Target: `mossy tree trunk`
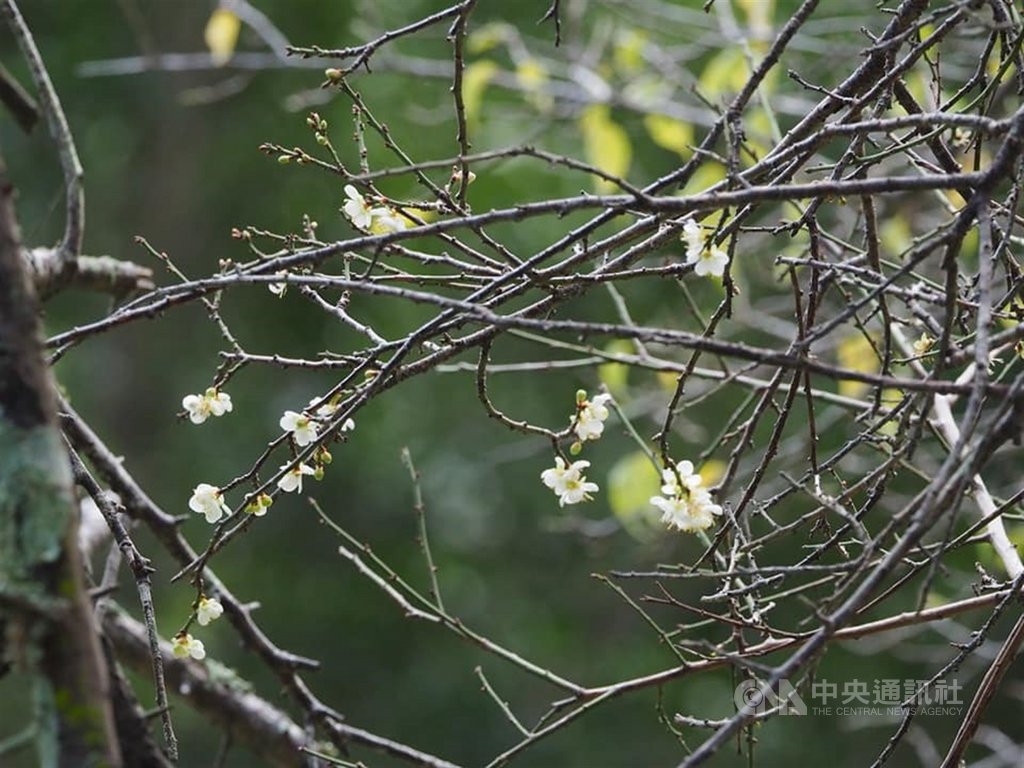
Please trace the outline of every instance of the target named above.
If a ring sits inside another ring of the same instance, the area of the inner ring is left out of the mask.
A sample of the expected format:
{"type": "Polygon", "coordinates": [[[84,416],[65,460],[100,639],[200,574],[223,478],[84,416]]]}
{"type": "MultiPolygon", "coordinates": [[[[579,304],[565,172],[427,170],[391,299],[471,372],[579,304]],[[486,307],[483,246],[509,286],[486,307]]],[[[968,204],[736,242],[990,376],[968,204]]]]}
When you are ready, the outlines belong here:
{"type": "Polygon", "coordinates": [[[32,674],[40,763],[44,767],[118,766],[122,763],[113,725],[108,678],[76,538],[77,513],[74,507],[70,467],[56,423],[53,381],[44,358],[36,298],[25,271],[18,228],[12,203],[13,191],[0,160],[0,622],[4,629],[3,646],[8,662],[19,665],[32,674]]]}

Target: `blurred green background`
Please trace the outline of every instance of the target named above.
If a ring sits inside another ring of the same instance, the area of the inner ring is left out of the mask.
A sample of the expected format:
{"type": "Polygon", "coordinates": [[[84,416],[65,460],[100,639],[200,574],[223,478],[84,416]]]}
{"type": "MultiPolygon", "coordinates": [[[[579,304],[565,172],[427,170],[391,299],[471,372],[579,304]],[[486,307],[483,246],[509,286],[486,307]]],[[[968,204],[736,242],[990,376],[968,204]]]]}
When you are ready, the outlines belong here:
{"type": "MultiPolygon", "coordinates": [[[[426,588],[425,566],[416,545],[411,485],[399,455],[406,445],[422,474],[428,521],[446,603],[467,625],[577,683],[600,684],[673,666],[674,659],[631,608],[590,574],[693,561],[702,549],[695,538],[624,527],[607,503],[610,469],[635,447],[615,420],[603,441],[586,452],[602,492],[592,504],[563,512],[537,480],[551,462],[550,445],[504,430],[481,411],[471,373],[423,375],[386,394],[359,413],[352,440],[336,449],[325,481],[308,486],[330,515],[408,578],[426,588]]],[[[355,168],[349,101],[318,89],[324,63],[288,69],[155,72],[103,77],[82,74],[91,62],[155,52],[204,52],[203,30],[214,4],[195,0],[34,0],[21,3],[66,109],[86,173],[86,251],[153,265],[162,284],[171,281],[131,239],[141,234],[192,278],[216,272],[219,259],[246,257],[230,228],[251,225],[279,232],[298,232],[303,213],[318,221],[321,239],[347,237],[340,180],[309,168],[282,166],[256,150],[262,142],[316,149],[304,121],[310,107],[328,119],[338,152],[355,168]]],[[[216,558],[213,567],[241,599],[260,602],[259,624],[279,646],[324,662],[306,681],[351,723],[469,766],[484,764],[518,738],[472,674],[478,664],[525,722],[539,716],[559,693],[436,627],[414,624],[336,554],[336,545],[303,499],[282,497],[253,529],[216,558]]],[[[187,514],[186,502],[196,482],[223,482],[245,470],[278,430],[277,418],[337,383],[330,373],[249,367],[229,384],[235,412],[197,428],[175,418],[182,396],[209,386],[224,344],[197,304],[87,340],[57,365],[58,378],[72,401],[155,500],[171,513],[187,514]]],[[[695,79],[713,61],[729,77],[719,19],[699,12],[700,2],[571,3],[563,50],[603,36],[608,59],[595,66],[624,100],[652,97],[677,104],[697,141],[713,116],[687,88],[630,59],[631,33],[674,49],[695,79]]],[[[670,766],[686,752],[658,720],[659,692],[648,690],[611,701],[520,757],[522,766],[670,766]]],[[[369,105],[416,160],[450,157],[457,153],[447,77],[410,74],[384,53],[373,77],[353,80],[369,105]]],[[[280,300],[253,286],[233,290],[224,297],[224,315],[248,351],[303,356],[348,350],[358,340],[292,293],[280,300]]],[[[257,5],[295,45],[350,46],[446,6],[435,0],[258,0],[257,5]]],[[[891,735],[891,719],[780,718],[757,730],[757,764],[866,765],[891,735]]],[[[524,142],[577,157],[585,153],[578,117],[584,105],[565,97],[544,105],[535,93],[490,87],[472,127],[475,151],[524,142]]],[[[5,113],[0,116],[0,145],[19,193],[18,210],[27,245],[52,244],[63,229],[63,197],[59,167],[45,129],[24,137],[5,113]]],[[[490,395],[510,415],[555,427],[566,424],[576,389],[597,390],[598,372],[584,369],[493,376],[490,395]]],[[[831,680],[928,677],[943,654],[933,635],[921,641],[930,659],[909,638],[829,651],[818,674],[831,680]]],[[[480,168],[469,199],[476,210],[580,192],[590,180],[525,159],[480,168]]],[[[813,33],[785,65],[821,69],[825,51],[848,55],[838,66],[854,66],[862,23],[877,31],[886,17],[825,2],[813,33]]],[[[549,25],[537,26],[548,0],[481,4],[473,17],[474,30],[494,21],[511,25],[545,68],[562,59],[549,25]]],[[[725,671],[685,679],[661,691],[664,711],[716,718],[730,714],[734,679],[725,671]]],[[[679,165],[680,155],[653,141],[639,111],[619,105],[611,113],[631,138],[630,180],[646,183],[679,165]]],[[[232,666],[269,700],[296,714],[270,675],[242,649],[223,621],[201,631],[210,656],[232,666]]],[[[679,458],[699,453],[746,394],[728,389],[678,421],[679,458]]],[[[637,321],[695,328],[671,286],[657,280],[623,287],[637,321]]],[[[138,543],[157,565],[156,596],[160,629],[170,634],[188,615],[191,591],[166,582],[177,569],[142,531],[138,543]]],[[[652,434],[669,393],[656,375],[631,373],[620,398],[643,435],[652,434]]],[[[211,765],[222,734],[180,704],[173,710],[185,766],[211,765]]],[[[110,299],[70,290],[45,306],[50,333],[102,316],[110,299]]],[[[423,316],[403,304],[356,297],[351,308],[389,338],[404,332],[423,316]]],[[[550,219],[492,230],[518,254],[532,254],[566,231],[569,222],[550,219]]],[[[12,735],[27,722],[19,677],[0,679],[0,738],[12,735]]],[[[437,26],[396,46],[409,61],[446,61],[445,26],[437,26]]],[[[789,288],[775,284],[770,257],[742,267],[745,280],[785,299],[789,288]]],[[[490,59],[513,81],[524,60],[480,40],[471,61],[490,59]]],[[[992,717],[1012,738],[1021,738],[1022,704],[1009,699],[992,717]]],[[[496,362],[537,359],[543,349],[504,339],[495,348],[496,362]]],[[[609,317],[606,293],[573,302],[575,317],[609,317]]],[[[956,727],[955,719],[928,718],[923,725],[941,749],[956,727]]],[[[841,444],[848,415],[835,411],[821,450],[841,444]]],[[[717,305],[721,288],[708,282],[691,289],[705,312],[717,305]]],[[[761,13],[776,30],[796,2],[766,3],[761,13]]],[[[5,31],[1,60],[25,82],[25,71],[5,31]]],[[[733,4],[738,24],[753,25],[758,14],[757,1],[733,4]]],[[[779,118],[789,124],[809,97],[793,91],[779,118]]],[[[225,765],[259,766],[259,757],[236,745],[225,765]]],[[[194,514],[183,530],[200,547],[210,529],[194,514]]],[[[395,196],[422,194],[405,180],[386,180],[380,188],[395,196]]],[[[939,580],[949,598],[969,595],[964,577],[939,580]]],[[[679,599],[695,602],[702,592],[695,581],[671,585],[679,599]]],[[[244,28],[238,52],[266,51],[264,43],[244,28]]],[[[373,168],[395,165],[377,142],[370,142],[373,168]]],[[[387,756],[355,750],[371,766],[394,765],[387,756]]],[[[551,76],[570,95],[573,73],[566,67],[551,76]]],[[[675,612],[653,611],[668,626],[693,619],[675,612]]],[[[136,612],[132,583],[125,578],[121,603],[136,612]]],[[[917,765],[908,742],[892,764],[917,765]]],[[[711,765],[747,764],[727,749],[711,765]]],[[[32,765],[25,753],[3,758],[3,765],[32,765]]],[[[773,554],[779,563],[804,542],[796,541],[773,554]]],[[[625,584],[634,595],[654,592],[653,584],[625,584]]],[[[705,734],[686,729],[686,742],[695,747],[705,734]]],[[[151,702],[149,683],[139,678],[140,698],[151,702]]],[[[746,338],[765,343],[764,329],[746,338]]]]}

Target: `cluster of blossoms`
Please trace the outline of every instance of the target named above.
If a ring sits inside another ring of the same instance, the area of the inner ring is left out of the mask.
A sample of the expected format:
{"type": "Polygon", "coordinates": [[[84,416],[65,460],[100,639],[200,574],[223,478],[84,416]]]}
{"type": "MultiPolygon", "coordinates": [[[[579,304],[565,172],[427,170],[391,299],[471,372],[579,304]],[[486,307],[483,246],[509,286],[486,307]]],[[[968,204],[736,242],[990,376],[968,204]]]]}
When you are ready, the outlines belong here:
{"type": "MultiPolygon", "coordinates": [[[[587,461],[576,461],[568,465],[562,457],[555,457],[555,466],[541,473],[542,482],[558,496],[560,506],[576,504],[593,499],[590,494],[599,490],[598,485],[587,480],[583,472],[591,463],[587,461]]],[[[575,455],[583,449],[583,442],[600,439],[604,430],[604,423],[609,415],[608,404],[612,399],[611,395],[606,393],[600,394],[589,400],[587,394],[583,389],[576,392],[576,411],[571,420],[571,429],[578,440],[571,446],[571,452],[575,455]]]]}
{"type": "Polygon", "coordinates": [[[347,184],[344,188],[347,199],[343,205],[342,210],[355,227],[365,232],[373,231],[380,234],[387,234],[405,230],[412,224],[410,220],[398,213],[395,209],[385,206],[373,207],[355,187],[347,184]]]}
{"type": "Polygon", "coordinates": [[[232,411],[233,406],[229,395],[211,386],[202,395],[190,394],[183,398],[182,405],[188,413],[190,421],[195,424],[200,424],[206,421],[211,415],[218,417],[232,411]]]}
{"type": "Polygon", "coordinates": [[[662,474],[663,484],[661,490],[663,496],[655,496],[650,499],[650,503],[662,512],[662,522],[683,532],[693,533],[706,530],[714,524],[714,516],[722,514],[722,508],[714,502],[708,490],[704,487],[702,478],[695,472],[692,462],[683,460],[677,463],[675,468],[664,469],[662,474]]]}
{"type": "MultiPolygon", "coordinates": [[[[303,448],[318,439],[321,423],[334,415],[338,407],[336,403],[330,402],[316,406],[318,397],[309,402],[308,410],[312,410],[312,416],[288,410],[279,420],[280,427],[289,434],[296,446],[303,448]]],[[[199,483],[194,489],[188,505],[192,511],[203,515],[209,524],[215,524],[232,513],[220,487],[206,483],[199,483]]],[[[303,477],[311,476],[322,480],[325,465],[331,463],[332,456],[326,448],[322,447],[315,453],[315,467],[302,462],[288,470],[288,462],[280,467],[280,471],[289,470],[277,481],[278,488],[284,492],[302,492],[303,477]]],[[[246,512],[255,516],[264,516],[274,500],[268,494],[262,493],[249,501],[245,508],[246,512]]],[[[226,411],[231,409],[230,398],[210,388],[203,397],[203,402],[211,402],[210,413],[221,415],[213,408],[221,408],[226,401],[226,411]]],[[[354,422],[350,417],[340,427],[342,433],[356,428],[354,422]]],[[[199,396],[190,396],[186,399],[186,408],[191,403],[190,398],[199,396]]]]}
{"type": "Polygon", "coordinates": [[[729,261],[729,255],[715,244],[706,242],[700,226],[694,219],[689,218],[684,222],[682,239],[686,244],[686,260],[688,264],[693,264],[695,273],[699,276],[711,275],[721,278],[729,261]]]}
{"type": "MultiPolygon", "coordinates": [[[[309,403],[307,410],[313,410],[312,416],[290,410],[285,412],[279,421],[279,425],[284,431],[289,433],[296,446],[301,448],[311,444],[318,438],[321,421],[331,418],[339,407],[335,402],[328,402],[313,409],[319,398],[313,398],[309,403]]],[[[312,476],[318,480],[322,479],[325,465],[330,464],[333,458],[326,448],[322,447],[317,451],[315,467],[302,462],[291,468],[278,480],[278,488],[284,492],[302,492],[302,485],[304,476],[312,476]]],[[[340,427],[340,431],[346,432],[355,428],[355,421],[349,417],[340,427]]],[[[287,463],[278,468],[283,471],[289,467],[287,463]]]]}
{"type": "MultiPolygon", "coordinates": [[[[191,658],[197,660],[205,659],[206,653],[204,643],[189,633],[184,632],[177,635],[172,642],[172,651],[174,656],[180,658],[191,658]]],[[[202,626],[206,626],[221,616],[224,610],[219,600],[202,595],[196,607],[196,620],[202,626]]]]}

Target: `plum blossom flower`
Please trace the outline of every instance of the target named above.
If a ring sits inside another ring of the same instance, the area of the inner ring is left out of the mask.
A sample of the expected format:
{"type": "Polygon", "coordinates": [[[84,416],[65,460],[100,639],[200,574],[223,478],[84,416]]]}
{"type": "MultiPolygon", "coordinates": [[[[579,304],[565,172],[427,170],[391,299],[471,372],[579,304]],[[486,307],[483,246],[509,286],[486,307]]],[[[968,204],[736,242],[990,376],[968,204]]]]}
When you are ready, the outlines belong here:
{"type": "Polygon", "coordinates": [[[560,506],[575,504],[592,499],[591,493],[598,492],[599,486],[595,483],[587,481],[585,476],[581,475],[565,477],[565,490],[560,494],[559,501],[560,506]]]}
{"type": "Polygon", "coordinates": [[[663,496],[650,497],[650,503],[662,512],[662,522],[670,527],[685,532],[693,533],[706,530],[714,525],[714,517],[722,513],[722,507],[715,503],[710,493],[703,485],[703,481],[699,474],[695,472],[692,462],[685,460],[677,463],[674,468],[666,468],[662,474],[663,484],[661,490],[663,496]]]}
{"type": "Polygon", "coordinates": [[[195,424],[200,424],[206,421],[211,415],[219,417],[232,410],[233,406],[229,395],[212,387],[206,390],[202,395],[191,394],[184,397],[181,404],[188,412],[190,421],[195,424]]]}
{"type": "Polygon", "coordinates": [[[173,655],[178,658],[186,658],[190,657],[196,660],[201,660],[205,658],[206,654],[204,644],[190,634],[186,633],[175,637],[172,642],[172,647],[173,655]]]}
{"type": "MultiPolygon", "coordinates": [[[[329,401],[313,409],[314,406],[320,398],[315,397],[309,401],[308,411],[312,409],[316,418],[320,420],[326,420],[330,418],[337,412],[339,405],[335,402],[329,401]]],[[[347,418],[340,428],[340,432],[347,432],[355,429],[355,421],[351,418],[347,418]]]]}
{"type": "Polygon", "coordinates": [[[729,262],[729,257],[727,253],[716,245],[705,243],[700,226],[692,218],[688,218],[683,226],[683,239],[686,244],[686,260],[688,264],[694,265],[694,272],[699,276],[712,275],[716,277],[722,277],[726,266],[729,262]]]}
{"type": "Polygon", "coordinates": [[[279,425],[283,431],[290,432],[296,444],[302,448],[316,440],[318,433],[318,424],[310,417],[287,409],[279,421],[279,425]]]}
{"type": "MultiPolygon", "coordinates": [[[[280,299],[286,294],[288,285],[287,282],[276,282],[272,283],[268,283],[268,291],[280,299]]],[[[279,278],[285,278],[287,274],[286,272],[278,272],[273,276],[279,278]]]]}
{"type": "Polygon", "coordinates": [[[224,610],[222,605],[217,598],[209,598],[204,595],[199,601],[196,612],[197,622],[204,627],[222,615],[224,610]]]}
{"type": "Polygon", "coordinates": [[[687,218],[683,226],[683,233],[682,238],[686,244],[688,257],[691,252],[698,252],[703,249],[704,245],[702,230],[699,224],[692,218],[687,218]]]}
{"type": "Polygon", "coordinates": [[[216,486],[205,483],[200,483],[194,489],[193,494],[188,503],[189,508],[193,511],[204,515],[207,521],[212,524],[217,523],[223,516],[230,515],[230,509],[224,500],[221,490],[216,486]]]}
{"type": "Polygon", "coordinates": [[[342,209],[344,213],[357,228],[364,231],[369,231],[374,221],[374,218],[388,215],[388,209],[371,207],[362,194],[351,185],[345,185],[344,190],[348,199],[344,204],[342,209]]]}
{"type": "Polygon", "coordinates": [[[556,495],[560,495],[565,492],[569,480],[574,477],[578,478],[586,467],[591,466],[589,461],[577,461],[569,465],[560,457],[555,457],[555,467],[548,469],[541,473],[541,478],[544,485],[553,490],[556,495]]]}
{"type": "Polygon", "coordinates": [[[587,461],[577,461],[568,466],[561,457],[556,457],[554,467],[548,469],[541,473],[542,482],[558,496],[560,505],[575,504],[592,499],[590,494],[599,490],[597,484],[587,481],[582,471],[591,464],[587,461]]]}
{"type": "Polygon", "coordinates": [[[921,336],[913,344],[913,349],[916,355],[923,356],[927,354],[931,349],[935,341],[927,332],[923,332],[921,336]]]}
{"type": "Polygon", "coordinates": [[[663,484],[661,489],[663,494],[670,496],[680,495],[679,486],[679,480],[687,492],[700,488],[702,481],[700,475],[694,472],[694,467],[691,461],[683,460],[676,464],[675,471],[669,468],[662,471],[663,484]]]}
{"type": "MultiPolygon", "coordinates": [[[[303,476],[311,476],[316,474],[315,470],[307,464],[302,463],[292,468],[278,480],[277,484],[280,489],[285,492],[302,492],[302,482],[303,476]]],[[[288,464],[282,466],[278,469],[284,470],[288,464]]]]}
{"type": "Polygon", "coordinates": [[[721,514],[721,507],[712,503],[710,495],[706,490],[701,489],[688,497],[680,496],[665,497],[655,496],[650,499],[651,504],[662,511],[662,522],[683,532],[693,533],[710,528],[713,524],[713,516],[721,514]]]}
{"type": "Polygon", "coordinates": [[[711,245],[692,258],[688,256],[688,263],[695,264],[694,271],[698,276],[704,276],[711,275],[721,278],[724,274],[725,268],[729,261],[729,257],[727,253],[715,245],[711,245]]]}
{"type": "Polygon", "coordinates": [[[581,395],[577,392],[577,412],[573,429],[581,442],[599,439],[603,433],[604,423],[609,414],[607,404],[612,400],[612,396],[606,393],[595,396],[592,400],[587,400],[585,391],[581,395]]]}
{"type": "Polygon", "coordinates": [[[259,517],[266,515],[268,509],[273,503],[273,498],[265,493],[261,493],[260,495],[249,502],[243,510],[247,513],[259,517]]]}
{"type": "Polygon", "coordinates": [[[387,234],[404,231],[410,227],[413,222],[405,217],[395,210],[391,208],[384,208],[382,213],[373,220],[372,226],[374,233],[387,234]]]}

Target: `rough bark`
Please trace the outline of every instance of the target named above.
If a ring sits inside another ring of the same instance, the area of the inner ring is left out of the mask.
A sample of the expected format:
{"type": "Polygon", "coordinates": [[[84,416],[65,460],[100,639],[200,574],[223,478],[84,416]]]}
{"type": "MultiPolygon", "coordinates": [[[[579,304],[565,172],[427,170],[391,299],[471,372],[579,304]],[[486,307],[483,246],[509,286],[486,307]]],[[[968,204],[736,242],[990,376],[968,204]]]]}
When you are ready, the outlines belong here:
{"type": "Polygon", "coordinates": [[[13,190],[0,161],[0,623],[4,627],[6,656],[32,673],[40,765],[66,767],[122,765],[110,702],[109,681],[76,540],[77,518],[73,503],[70,469],[56,425],[54,384],[44,358],[35,296],[26,269],[12,202],[13,190]]]}

